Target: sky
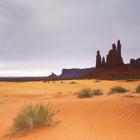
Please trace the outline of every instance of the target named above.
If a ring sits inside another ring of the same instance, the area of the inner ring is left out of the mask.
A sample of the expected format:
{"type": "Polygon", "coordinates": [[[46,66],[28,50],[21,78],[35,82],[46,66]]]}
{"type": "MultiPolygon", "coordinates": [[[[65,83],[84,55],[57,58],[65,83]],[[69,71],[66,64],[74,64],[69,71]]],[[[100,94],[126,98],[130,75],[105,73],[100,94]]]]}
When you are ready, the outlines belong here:
{"type": "Polygon", "coordinates": [[[125,63],[129,62],[130,58],[136,58],[140,57],[140,9],[140,0],[0,0],[0,76],[45,76],[53,72],[60,75],[62,68],[80,68],[95,67],[96,50],[100,50],[102,55],[106,55],[108,51],[111,47],[112,43],[116,43],[119,38],[122,44],[122,53],[125,63]]]}

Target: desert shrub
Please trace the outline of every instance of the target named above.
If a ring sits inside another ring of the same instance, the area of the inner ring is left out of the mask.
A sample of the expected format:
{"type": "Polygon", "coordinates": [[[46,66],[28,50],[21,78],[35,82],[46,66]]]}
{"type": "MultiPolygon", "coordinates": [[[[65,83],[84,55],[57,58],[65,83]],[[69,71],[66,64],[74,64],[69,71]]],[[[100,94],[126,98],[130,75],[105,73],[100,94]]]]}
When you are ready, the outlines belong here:
{"type": "Polygon", "coordinates": [[[127,90],[123,87],[119,86],[115,86],[113,87],[112,87],[109,93],[109,94],[118,93],[125,93],[129,91],[127,90]]]}
{"type": "Polygon", "coordinates": [[[74,94],[78,95],[79,98],[83,98],[96,96],[103,95],[103,94],[102,90],[98,89],[95,89],[93,90],[89,88],[84,88],[86,89],[83,89],[80,91],[74,94]]]}
{"type": "Polygon", "coordinates": [[[83,89],[77,93],[78,97],[81,98],[92,97],[93,96],[93,92],[90,88],[86,88],[84,89],[83,89]]]}
{"type": "Polygon", "coordinates": [[[49,104],[47,105],[45,105],[41,103],[41,104],[32,105],[28,105],[24,106],[15,118],[13,122],[13,126],[14,130],[19,131],[31,130],[31,129],[44,126],[51,125],[52,121],[53,123],[53,118],[57,112],[52,111],[52,110],[49,104]]]}
{"type": "Polygon", "coordinates": [[[95,80],[95,82],[101,82],[99,80],[95,80]]]}
{"type": "Polygon", "coordinates": [[[94,89],[96,90],[93,90],[93,95],[98,96],[99,95],[103,95],[103,94],[102,90],[98,89],[94,89]]]}
{"type": "Polygon", "coordinates": [[[136,93],[140,93],[140,86],[139,84],[136,88],[136,93]]]}
{"type": "Polygon", "coordinates": [[[73,81],[68,84],[77,84],[75,83],[77,82],[73,81]]]}

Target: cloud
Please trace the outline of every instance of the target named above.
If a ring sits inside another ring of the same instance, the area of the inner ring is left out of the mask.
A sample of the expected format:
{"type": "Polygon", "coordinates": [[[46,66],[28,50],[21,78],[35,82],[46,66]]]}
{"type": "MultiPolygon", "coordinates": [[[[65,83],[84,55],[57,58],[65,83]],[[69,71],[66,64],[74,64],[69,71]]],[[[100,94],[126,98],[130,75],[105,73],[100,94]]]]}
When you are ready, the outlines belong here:
{"type": "Polygon", "coordinates": [[[4,75],[4,71],[10,75],[10,71],[27,71],[29,75],[34,73],[31,71],[44,71],[55,71],[56,73],[60,73],[61,68],[72,67],[89,67],[94,66],[95,60],[96,50],[100,49],[103,55],[105,55],[113,42],[117,41],[117,39],[121,39],[123,47],[123,54],[127,63],[131,57],[139,57],[139,46],[140,42],[139,38],[140,30],[139,23],[140,25],[140,20],[139,16],[140,10],[140,1],[136,0],[105,0],[107,1],[99,0],[52,0],[54,1],[48,0],[4,0],[0,2],[0,65],[1,63],[0,70],[1,71],[0,75],[4,75]]]}

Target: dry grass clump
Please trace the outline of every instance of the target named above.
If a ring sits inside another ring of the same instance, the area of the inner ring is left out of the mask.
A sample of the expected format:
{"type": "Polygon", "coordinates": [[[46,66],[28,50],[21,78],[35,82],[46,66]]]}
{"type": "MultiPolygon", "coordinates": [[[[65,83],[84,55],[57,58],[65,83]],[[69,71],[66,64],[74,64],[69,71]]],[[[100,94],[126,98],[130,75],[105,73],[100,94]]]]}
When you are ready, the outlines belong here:
{"type": "Polygon", "coordinates": [[[84,89],[83,89],[77,93],[79,98],[81,98],[92,97],[93,96],[93,92],[90,88],[86,88],[84,89]]]}
{"type": "Polygon", "coordinates": [[[103,95],[103,94],[102,90],[98,89],[94,89],[96,90],[93,90],[93,95],[98,96],[99,95],[103,95]]]}
{"type": "Polygon", "coordinates": [[[23,131],[30,130],[34,128],[46,126],[51,125],[53,121],[53,117],[55,116],[57,112],[53,111],[52,110],[49,104],[47,105],[45,105],[41,103],[40,104],[32,105],[30,104],[23,107],[20,111],[15,118],[13,122],[13,127],[15,131],[23,131]]]}
{"type": "Polygon", "coordinates": [[[102,82],[100,80],[96,80],[93,82],[102,82]]]}
{"type": "Polygon", "coordinates": [[[123,87],[119,86],[114,86],[114,88],[113,86],[108,94],[121,93],[125,93],[129,91],[123,87]]]}
{"type": "Polygon", "coordinates": [[[77,84],[75,83],[77,82],[73,81],[68,84],[77,84]]]}
{"type": "Polygon", "coordinates": [[[83,89],[77,93],[75,94],[77,94],[79,98],[87,98],[100,95],[103,95],[103,92],[99,89],[97,89],[93,90],[89,88],[84,88],[86,89],[83,89]]]}

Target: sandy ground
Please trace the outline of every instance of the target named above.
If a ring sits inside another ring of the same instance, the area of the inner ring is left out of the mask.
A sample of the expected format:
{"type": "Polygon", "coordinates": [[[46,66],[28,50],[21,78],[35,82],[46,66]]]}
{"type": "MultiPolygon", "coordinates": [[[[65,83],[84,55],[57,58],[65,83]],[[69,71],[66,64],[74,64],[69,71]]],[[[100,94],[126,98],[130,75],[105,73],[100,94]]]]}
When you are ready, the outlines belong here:
{"type": "Polygon", "coordinates": [[[63,81],[63,83],[60,81],[53,83],[54,82],[46,83],[40,82],[18,83],[0,83],[0,140],[64,140],[140,140],[140,95],[133,93],[137,85],[139,85],[140,81],[127,82],[123,81],[105,81],[85,80],[75,81],[75,84],[71,84],[71,81],[63,81]],[[32,131],[27,133],[19,134],[12,135],[11,132],[13,119],[17,114],[23,105],[31,103],[39,103],[41,102],[46,103],[50,102],[53,106],[54,110],[59,110],[59,113],[55,116],[55,120],[57,123],[49,127],[36,129],[32,131]],[[104,93],[104,95],[87,99],[79,99],[73,94],[83,88],[102,89],[104,93]],[[128,94],[122,95],[107,95],[110,89],[113,85],[120,85],[130,90],[128,94]],[[126,96],[131,94],[133,97],[126,96]]]}

